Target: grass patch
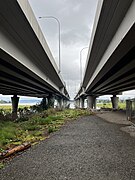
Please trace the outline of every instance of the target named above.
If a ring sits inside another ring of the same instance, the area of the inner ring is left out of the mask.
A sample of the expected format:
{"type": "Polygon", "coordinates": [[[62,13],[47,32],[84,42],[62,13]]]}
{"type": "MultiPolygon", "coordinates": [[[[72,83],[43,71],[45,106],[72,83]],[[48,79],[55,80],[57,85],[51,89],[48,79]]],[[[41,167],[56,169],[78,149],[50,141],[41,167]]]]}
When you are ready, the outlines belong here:
{"type": "Polygon", "coordinates": [[[14,122],[8,121],[1,121],[0,124],[0,151],[1,153],[3,149],[7,149],[13,146],[19,145],[25,142],[29,142],[34,143],[34,144],[40,140],[44,140],[48,133],[49,134],[56,131],[68,120],[76,119],[78,117],[83,116],[90,115],[90,112],[86,110],[76,109],[69,109],[61,111],[57,111],[54,109],[51,109],[44,111],[35,115],[30,116],[28,119],[23,120],[14,122]]]}
{"type": "Polygon", "coordinates": [[[0,122],[0,148],[1,148],[5,145],[11,142],[17,138],[17,135],[18,131],[15,123],[11,122],[0,122]]]}
{"type": "Polygon", "coordinates": [[[56,127],[50,126],[48,128],[48,132],[49,134],[53,132],[57,131],[56,127]]]}

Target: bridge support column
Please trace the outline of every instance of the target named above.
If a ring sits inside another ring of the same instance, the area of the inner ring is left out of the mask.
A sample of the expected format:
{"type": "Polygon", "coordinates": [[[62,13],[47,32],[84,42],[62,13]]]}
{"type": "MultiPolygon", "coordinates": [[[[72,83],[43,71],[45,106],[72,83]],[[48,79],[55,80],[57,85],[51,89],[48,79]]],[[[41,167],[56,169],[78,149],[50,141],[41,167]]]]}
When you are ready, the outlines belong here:
{"type": "Polygon", "coordinates": [[[47,98],[48,104],[47,103],[48,108],[54,108],[54,101],[55,101],[53,96],[51,95],[50,94],[47,98]]]}
{"type": "Polygon", "coordinates": [[[64,103],[62,98],[59,98],[58,101],[58,108],[61,109],[63,108],[63,103],[64,103]]]}
{"type": "Polygon", "coordinates": [[[68,101],[66,100],[67,99],[63,100],[63,107],[65,108],[69,108],[69,104],[70,105],[68,101]]]}
{"type": "Polygon", "coordinates": [[[77,108],[77,100],[75,100],[74,103],[75,108],[77,108]]]}
{"type": "Polygon", "coordinates": [[[63,108],[66,108],[67,104],[67,102],[64,98],[63,100],[63,108]]]}
{"type": "Polygon", "coordinates": [[[118,97],[115,95],[114,94],[112,98],[111,96],[112,106],[114,110],[118,109],[118,105],[119,97],[118,97]]]}
{"type": "Polygon", "coordinates": [[[96,97],[94,96],[87,96],[87,108],[89,108],[93,109],[93,106],[96,110],[96,97]]]}
{"type": "Polygon", "coordinates": [[[80,99],[77,99],[76,102],[76,107],[79,108],[80,106],[80,99]]]}
{"type": "Polygon", "coordinates": [[[17,95],[13,95],[15,96],[11,97],[12,105],[12,118],[15,119],[17,118],[17,113],[19,100],[19,96],[18,98],[17,95]]]}
{"type": "Polygon", "coordinates": [[[97,101],[96,97],[93,98],[93,103],[94,109],[96,109],[96,105],[97,101]]]}
{"type": "Polygon", "coordinates": [[[41,106],[43,110],[46,110],[48,107],[47,102],[47,98],[45,97],[44,96],[41,102],[41,106]]]}
{"type": "Polygon", "coordinates": [[[81,97],[80,100],[80,108],[84,108],[84,98],[81,97]]]}

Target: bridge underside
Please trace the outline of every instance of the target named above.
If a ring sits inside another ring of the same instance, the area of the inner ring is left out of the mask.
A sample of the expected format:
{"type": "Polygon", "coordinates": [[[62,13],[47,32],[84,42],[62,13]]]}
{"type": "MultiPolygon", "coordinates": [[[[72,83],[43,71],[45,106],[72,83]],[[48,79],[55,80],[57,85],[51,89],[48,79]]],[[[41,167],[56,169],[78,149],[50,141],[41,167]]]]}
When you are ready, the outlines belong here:
{"type": "Polygon", "coordinates": [[[76,98],[80,96],[95,95],[95,96],[111,94],[115,95],[120,93],[124,91],[135,89],[135,10],[134,12],[135,6],[135,1],[130,0],[126,1],[119,0],[113,1],[106,0],[104,1],[100,1],[95,21],[88,53],[87,62],[83,81],[80,89],[76,98]]]}
{"type": "Polygon", "coordinates": [[[135,89],[135,45],[134,47],[135,41],[135,24],[130,30],[127,35],[119,45],[113,53],[95,79],[88,88],[87,87],[86,93],[91,94],[105,95],[108,94],[117,94],[124,91],[135,89]]]}
{"type": "Polygon", "coordinates": [[[11,1],[5,0],[0,3],[0,25],[1,23],[0,30],[0,48],[1,46],[0,53],[0,94],[7,95],[16,95],[38,97],[46,97],[51,94],[55,96],[62,97],[69,100],[69,96],[65,86],[65,84],[61,76],[58,72],[58,68],[53,57],[44,37],[32,10],[27,0],[23,1],[24,0],[15,0],[11,1]]]}
{"type": "Polygon", "coordinates": [[[44,81],[33,72],[28,69],[24,66],[15,60],[8,54],[1,50],[0,51],[1,56],[0,61],[0,70],[1,68],[0,75],[0,93],[4,95],[11,95],[13,94],[25,96],[41,97],[45,97],[47,96],[51,93],[56,94],[60,94],[56,90],[44,81]]]}

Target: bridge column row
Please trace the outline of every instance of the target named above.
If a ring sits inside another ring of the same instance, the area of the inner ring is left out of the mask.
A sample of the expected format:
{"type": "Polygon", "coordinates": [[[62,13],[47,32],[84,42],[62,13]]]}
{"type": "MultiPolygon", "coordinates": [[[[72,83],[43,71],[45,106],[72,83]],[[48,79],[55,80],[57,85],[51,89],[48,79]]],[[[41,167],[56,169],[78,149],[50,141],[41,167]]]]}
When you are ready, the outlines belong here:
{"type": "MultiPolygon", "coordinates": [[[[95,108],[96,110],[96,97],[94,96],[87,96],[87,108],[91,108],[91,109],[95,108]]],[[[75,101],[75,106],[78,108],[84,108],[84,104],[85,98],[83,97],[80,98],[75,101]]]]}
{"type": "Polygon", "coordinates": [[[42,101],[41,102],[41,106],[43,110],[45,110],[51,107],[54,107],[54,102],[55,100],[53,96],[49,95],[48,97],[43,97],[42,101]]]}
{"type": "MultiPolygon", "coordinates": [[[[87,108],[94,109],[96,109],[96,96],[92,96],[90,95],[88,96],[87,97],[87,108]]],[[[111,96],[112,108],[114,109],[118,109],[118,105],[119,97],[118,97],[115,95],[114,94],[112,98],[111,96]]],[[[84,108],[84,102],[85,98],[81,97],[80,98],[76,100],[75,105],[77,108],[84,108]]]]}
{"type": "Polygon", "coordinates": [[[60,98],[57,100],[58,102],[57,108],[61,109],[66,108],[67,108],[68,105],[67,100],[63,99],[64,98],[60,98]]]}
{"type": "MultiPolygon", "coordinates": [[[[44,111],[45,110],[51,107],[54,108],[54,104],[55,100],[54,96],[49,95],[51,96],[45,97],[43,98],[41,102],[41,107],[44,111]]],[[[11,97],[12,107],[12,118],[15,119],[17,118],[17,114],[19,101],[19,97],[16,96],[18,95],[13,95],[15,96],[11,97]]],[[[68,104],[66,99],[61,98],[57,98],[57,103],[58,101],[57,105],[57,108],[62,109],[68,107],[68,104]]]]}

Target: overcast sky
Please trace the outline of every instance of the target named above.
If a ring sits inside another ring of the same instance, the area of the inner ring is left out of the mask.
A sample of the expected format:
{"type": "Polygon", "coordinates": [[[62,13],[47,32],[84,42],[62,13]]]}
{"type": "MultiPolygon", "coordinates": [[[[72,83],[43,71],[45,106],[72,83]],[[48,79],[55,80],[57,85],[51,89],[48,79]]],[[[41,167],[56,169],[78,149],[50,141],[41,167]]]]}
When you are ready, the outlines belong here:
{"type": "MultiPolygon", "coordinates": [[[[63,78],[67,85],[67,89],[69,92],[72,99],[77,92],[79,88],[80,82],[80,52],[83,47],[88,47],[92,30],[96,9],[97,4],[97,0],[41,0],[29,0],[29,2],[41,27],[41,28],[52,53],[58,66],[58,26],[57,22],[53,19],[47,19],[49,18],[41,19],[37,17],[44,16],[53,16],[59,19],[61,27],[61,73],[63,78]]],[[[82,51],[82,66],[84,70],[85,63],[88,49],[87,48],[82,51]]]]}

